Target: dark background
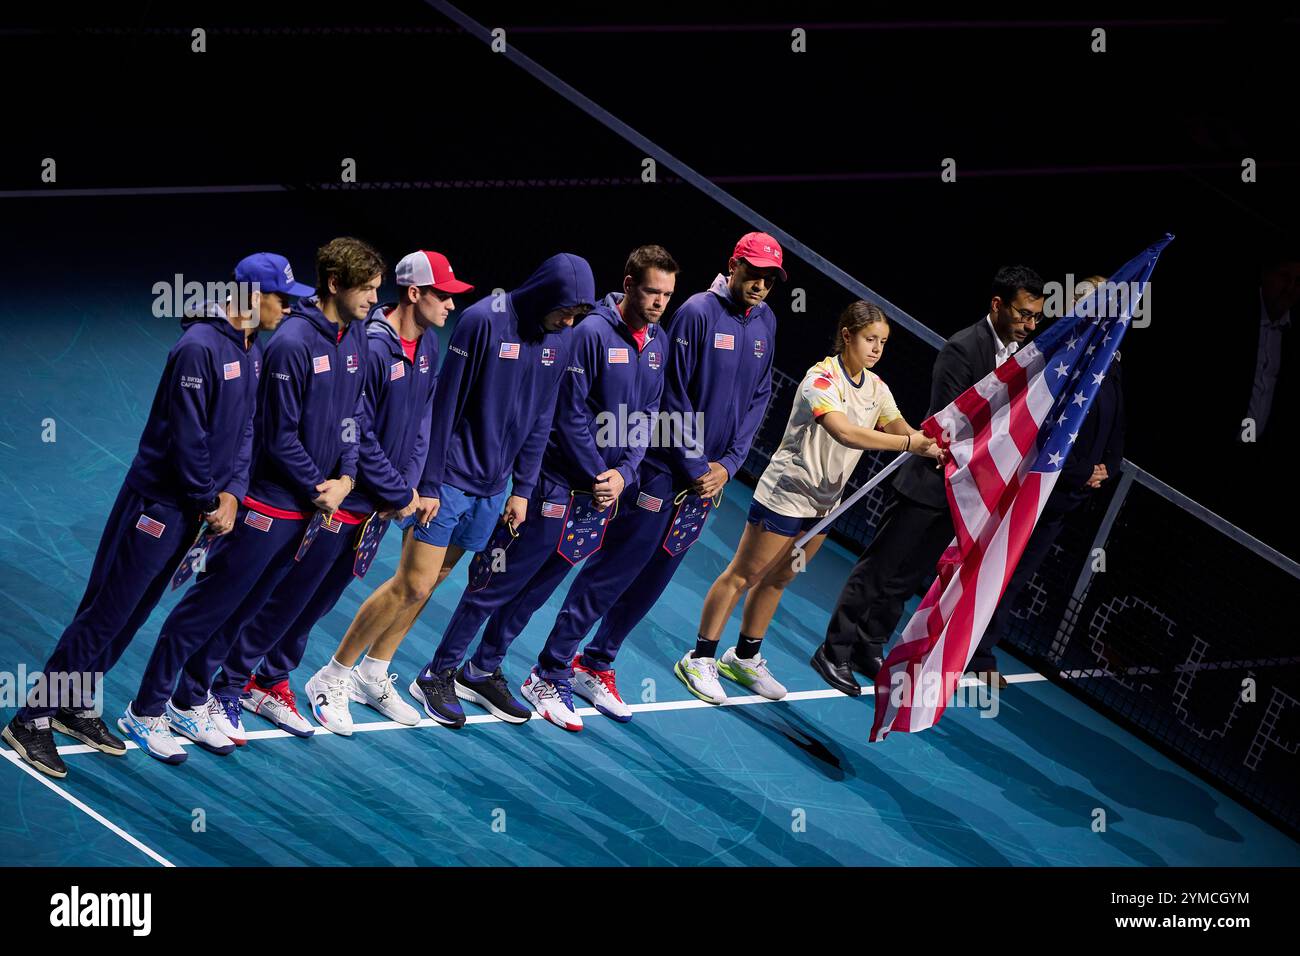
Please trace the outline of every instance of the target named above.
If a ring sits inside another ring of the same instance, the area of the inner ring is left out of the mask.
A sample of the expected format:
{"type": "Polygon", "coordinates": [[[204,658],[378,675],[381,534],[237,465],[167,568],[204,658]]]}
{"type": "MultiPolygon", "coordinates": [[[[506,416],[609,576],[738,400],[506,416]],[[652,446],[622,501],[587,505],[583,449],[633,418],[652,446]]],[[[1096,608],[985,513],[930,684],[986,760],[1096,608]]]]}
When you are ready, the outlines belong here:
{"type": "MultiPolygon", "coordinates": [[[[985,314],[995,268],[1019,260],[1051,279],[1110,272],[1168,231],[1177,235],[1154,274],[1151,327],[1130,331],[1123,348],[1130,459],[1293,557],[1297,516],[1285,470],[1295,409],[1278,407],[1259,447],[1234,450],[1231,428],[1244,414],[1254,359],[1259,259],[1269,248],[1294,245],[1299,171],[1295,77],[1300,19],[1087,9],[1053,20],[906,10],[907,20],[839,5],[614,8],[608,5],[540,5],[526,9],[467,2],[460,7],[646,136],[945,337],[985,314]],[[1090,53],[1092,28],[1107,29],[1107,53],[1090,53]],[[957,183],[940,182],[940,161],[957,160],[957,183]],[[791,52],[792,28],[807,29],[807,53],[791,52]],[[1258,182],[1241,182],[1242,158],[1258,161],[1258,182]]],[[[308,279],[315,247],[337,234],[372,240],[392,262],[415,247],[443,249],[477,294],[519,283],[544,256],[566,249],[591,259],[601,292],[618,287],[625,253],[640,242],[662,242],[682,263],[678,301],[710,283],[746,224],[661,166],[657,184],[640,181],[642,154],[421,1],[359,4],[138,4],[87,11],[76,7],[6,8],[0,36],[0,81],[7,93],[0,175],[0,264],[7,336],[70,310],[89,315],[102,295],[137,297],[146,322],[157,280],[226,278],[234,261],[257,248],[284,252],[308,279]],[[102,197],[12,195],[56,190],[162,186],[267,186],[269,191],[102,197]],[[359,185],[339,188],[341,158],[357,159],[359,185]],[[207,29],[207,53],[190,52],[192,27],[207,29]],[[58,183],[41,184],[40,162],[57,159],[58,183]]],[[[852,296],[792,255],[789,286],[806,290],[807,312],[791,312],[790,289],[777,287],[778,367],[795,376],[825,354],[836,315],[852,296]]],[[[932,350],[897,325],[880,369],[915,424],[924,416],[932,350]]]]}

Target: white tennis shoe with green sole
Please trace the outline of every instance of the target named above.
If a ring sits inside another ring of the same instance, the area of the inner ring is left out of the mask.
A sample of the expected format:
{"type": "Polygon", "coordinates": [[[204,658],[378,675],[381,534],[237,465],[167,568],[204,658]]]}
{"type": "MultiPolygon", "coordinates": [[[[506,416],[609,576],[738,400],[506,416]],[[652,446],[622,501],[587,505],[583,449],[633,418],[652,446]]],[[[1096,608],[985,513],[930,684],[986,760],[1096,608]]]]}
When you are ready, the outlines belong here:
{"type": "Polygon", "coordinates": [[[692,658],[692,651],[688,653],[674,665],[674,673],[694,696],[708,703],[721,704],[726,701],[727,695],[718,679],[717,661],[713,658],[692,658]]]}
{"type": "Polygon", "coordinates": [[[729,648],[717,663],[717,670],[723,676],[743,686],[753,693],[773,701],[782,700],[787,694],[787,689],[771,675],[766,660],[758,656],[750,659],[739,658],[735,653],[735,648],[729,648]]]}

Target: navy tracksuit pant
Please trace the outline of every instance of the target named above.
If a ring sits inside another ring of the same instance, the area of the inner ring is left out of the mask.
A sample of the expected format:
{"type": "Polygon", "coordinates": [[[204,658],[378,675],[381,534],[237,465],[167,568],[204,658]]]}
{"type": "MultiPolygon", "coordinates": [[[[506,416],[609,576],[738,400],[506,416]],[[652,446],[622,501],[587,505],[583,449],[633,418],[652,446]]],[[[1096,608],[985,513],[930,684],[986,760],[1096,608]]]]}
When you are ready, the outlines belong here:
{"type": "Polygon", "coordinates": [[[213,686],[213,693],[229,695],[241,693],[252,673],[257,673],[260,686],[269,687],[283,680],[301,663],[311,631],[319,620],[330,612],[353,579],[354,545],[361,526],[343,524],[333,533],[324,524],[301,561],[295,563],[266,603],[243,627],[213,686]]]}
{"type": "MultiPolygon", "coordinates": [[[[309,519],[269,518],[241,505],[234,530],[216,541],[209,550],[204,571],[200,572],[191,588],[164,622],[132,707],[138,716],[162,715],[169,696],[181,710],[200,705],[207,699],[215,671],[226,661],[238,632],[263,606],[290,570],[309,519]]],[[[242,687],[230,694],[236,697],[242,687]]]]}
{"type": "MultiPolygon", "coordinates": [[[[493,572],[485,587],[478,590],[466,589],[449,621],[443,637],[428,667],[434,673],[459,666],[480,627],[488,620],[488,627],[473,660],[476,667],[491,672],[500,666],[512,641],[523,628],[532,612],[542,605],[560,584],[573,565],[556,550],[566,529],[563,516],[543,517],[545,503],[567,506],[570,499],[570,489],[543,479],[529,501],[526,521],[519,528],[519,536],[510,543],[504,554],[505,570],[493,572]]],[[[606,525],[606,541],[611,530],[622,519],[616,519],[606,525]]]]}
{"type": "Polygon", "coordinates": [[[610,669],[624,640],[660,598],[687,552],[674,556],[662,546],[670,529],[676,509],[674,498],[683,489],[675,489],[669,472],[642,468],[640,486],[627,491],[617,519],[611,523],[602,548],[585,563],[571,586],[539,658],[539,674],[547,679],[572,678],[571,662],[582,640],[596,621],[603,618],[600,629],[582,654],[582,664],[596,670],[610,669]],[[657,500],[659,510],[651,510],[657,500]]]}
{"type": "MultiPolygon", "coordinates": [[[[124,483],[102,532],[86,590],[72,622],[67,626],[44,668],[45,674],[82,674],[81,693],[89,694],[94,674],[104,674],[111,670],[163,595],[171,577],[198,532],[200,517],[140,496],[124,483]]],[[[61,704],[91,709],[91,701],[44,701],[41,706],[22,708],[18,715],[23,722],[53,715],[61,704]]]]}

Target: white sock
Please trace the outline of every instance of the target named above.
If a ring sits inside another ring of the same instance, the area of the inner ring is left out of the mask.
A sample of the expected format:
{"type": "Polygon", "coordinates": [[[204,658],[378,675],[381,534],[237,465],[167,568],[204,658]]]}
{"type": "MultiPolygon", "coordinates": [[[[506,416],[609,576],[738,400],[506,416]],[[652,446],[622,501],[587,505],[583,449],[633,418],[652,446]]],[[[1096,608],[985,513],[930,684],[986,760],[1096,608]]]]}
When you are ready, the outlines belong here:
{"type": "Polygon", "coordinates": [[[322,677],[328,681],[335,682],[341,680],[347,679],[350,674],[351,668],[341,664],[336,659],[331,658],[330,662],[321,670],[322,677]]]}
{"type": "Polygon", "coordinates": [[[491,676],[491,672],[485,671],[479,668],[471,660],[466,662],[465,669],[469,677],[473,680],[479,680],[491,676]]]}
{"type": "Polygon", "coordinates": [[[368,682],[373,683],[381,681],[388,676],[391,661],[377,660],[366,654],[356,668],[362,678],[368,682]]]}

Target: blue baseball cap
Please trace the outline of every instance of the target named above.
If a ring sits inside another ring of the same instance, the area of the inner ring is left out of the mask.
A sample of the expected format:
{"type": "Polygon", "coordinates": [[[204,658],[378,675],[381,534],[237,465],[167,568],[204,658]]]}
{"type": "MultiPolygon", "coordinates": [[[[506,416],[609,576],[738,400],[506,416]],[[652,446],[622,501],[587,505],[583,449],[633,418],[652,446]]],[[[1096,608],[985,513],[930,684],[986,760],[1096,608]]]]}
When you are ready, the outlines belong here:
{"type": "Polygon", "coordinates": [[[291,266],[285,257],[271,253],[258,253],[249,256],[240,261],[235,268],[235,277],[238,282],[257,282],[261,291],[279,293],[295,297],[309,296],[315,293],[314,287],[295,281],[291,266]]]}

